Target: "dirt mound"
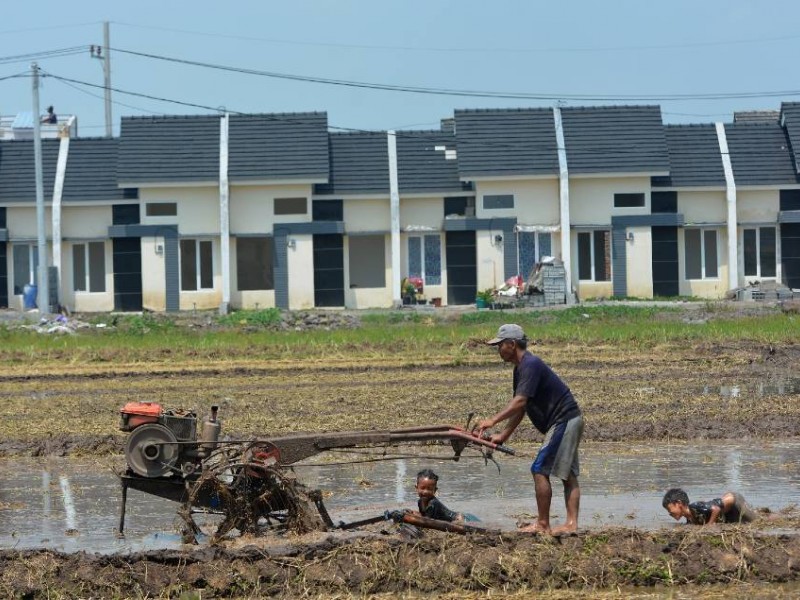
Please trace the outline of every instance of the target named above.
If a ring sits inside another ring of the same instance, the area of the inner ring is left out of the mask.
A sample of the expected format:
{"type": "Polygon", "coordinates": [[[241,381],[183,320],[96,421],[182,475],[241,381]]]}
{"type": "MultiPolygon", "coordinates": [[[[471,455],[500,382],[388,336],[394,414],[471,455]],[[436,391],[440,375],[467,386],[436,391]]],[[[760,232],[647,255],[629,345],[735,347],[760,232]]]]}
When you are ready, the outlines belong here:
{"type": "Polygon", "coordinates": [[[562,538],[539,537],[515,533],[458,537],[428,531],[421,539],[405,541],[392,534],[358,539],[331,536],[308,544],[299,539],[290,547],[253,544],[239,549],[209,548],[185,551],[159,551],[124,556],[114,555],[64,554],[48,551],[0,552],[0,594],[6,597],[45,597],[57,590],[69,597],[179,596],[192,592],[211,597],[271,596],[286,598],[303,596],[351,594],[447,594],[455,592],[506,592],[564,589],[585,590],[633,586],[795,581],[800,579],[800,536],[769,534],[733,527],[723,530],[682,529],[648,533],[628,528],[586,532],[562,538]]]}

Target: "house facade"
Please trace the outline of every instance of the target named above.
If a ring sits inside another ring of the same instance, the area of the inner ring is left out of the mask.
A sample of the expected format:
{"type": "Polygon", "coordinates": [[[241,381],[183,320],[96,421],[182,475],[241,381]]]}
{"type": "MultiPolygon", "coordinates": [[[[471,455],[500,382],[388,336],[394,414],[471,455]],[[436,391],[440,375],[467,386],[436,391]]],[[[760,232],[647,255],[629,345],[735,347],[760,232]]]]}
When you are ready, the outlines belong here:
{"type": "MultiPolygon", "coordinates": [[[[435,131],[331,132],[324,113],[123,117],[119,138],[46,138],[42,144],[51,301],[75,311],[162,311],[277,307],[286,309],[389,307],[400,303],[402,278],[421,278],[426,296],[450,305],[473,304],[477,290],[499,286],[512,275],[526,275],[543,256],[562,260],[575,297],[723,297],[728,290],[756,281],[772,280],[800,289],[800,182],[794,149],[800,145],[800,103],[783,103],[780,111],[737,114],[731,124],[663,125],[659,106],[628,106],[458,110],[435,131]]],[[[0,306],[22,309],[24,288],[35,282],[38,257],[32,140],[0,140],[0,306]]]]}

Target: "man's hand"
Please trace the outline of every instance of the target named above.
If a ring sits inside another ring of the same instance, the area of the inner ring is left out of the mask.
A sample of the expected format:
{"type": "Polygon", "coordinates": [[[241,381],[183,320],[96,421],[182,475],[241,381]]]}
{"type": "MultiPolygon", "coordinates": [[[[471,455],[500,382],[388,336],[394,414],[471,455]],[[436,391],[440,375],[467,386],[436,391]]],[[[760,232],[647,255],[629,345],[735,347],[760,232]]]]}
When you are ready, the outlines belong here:
{"type": "Polygon", "coordinates": [[[490,429],[495,426],[496,422],[492,419],[484,419],[479,421],[478,421],[475,427],[479,436],[483,436],[483,433],[488,429],[490,429]]]}

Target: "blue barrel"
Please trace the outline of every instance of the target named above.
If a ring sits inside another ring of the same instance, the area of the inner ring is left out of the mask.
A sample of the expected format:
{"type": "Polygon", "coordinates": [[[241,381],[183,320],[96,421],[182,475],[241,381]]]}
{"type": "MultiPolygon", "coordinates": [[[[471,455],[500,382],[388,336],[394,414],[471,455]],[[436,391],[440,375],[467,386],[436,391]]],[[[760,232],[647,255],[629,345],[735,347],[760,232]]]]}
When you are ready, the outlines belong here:
{"type": "Polygon", "coordinates": [[[38,289],[36,285],[30,284],[26,284],[23,288],[23,308],[26,310],[37,308],[37,295],[38,289]]]}

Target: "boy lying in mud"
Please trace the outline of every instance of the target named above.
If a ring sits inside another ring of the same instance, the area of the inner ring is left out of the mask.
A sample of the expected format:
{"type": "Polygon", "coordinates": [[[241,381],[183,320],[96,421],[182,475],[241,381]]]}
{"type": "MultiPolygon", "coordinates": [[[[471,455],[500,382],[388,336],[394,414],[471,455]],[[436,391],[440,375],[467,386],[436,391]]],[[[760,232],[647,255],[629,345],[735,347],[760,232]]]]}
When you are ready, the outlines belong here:
{"type": "Polygon", "coordinates": [[[447,508],[436,496],[438,485],[439,476],[430,469],[423,469],[417,475],[415,489],[419,497],[418,502],[418,510],[423,517],[450,522],[477,521],[478,519],[472,515],[455,512],[447,508]]]}
{"type": "Polygon", "coordinates": [[[679,488],[672,488],[667,491],[662,500],[662,505],[676,521],[686,517],[687,524],[706,525],[717,523],[749,523],[755,520],[758,515],[750,508],[741,494],[729,491],[720,497],[706,502],[698,501],[690,503],[687,493],[679,488]]]}

